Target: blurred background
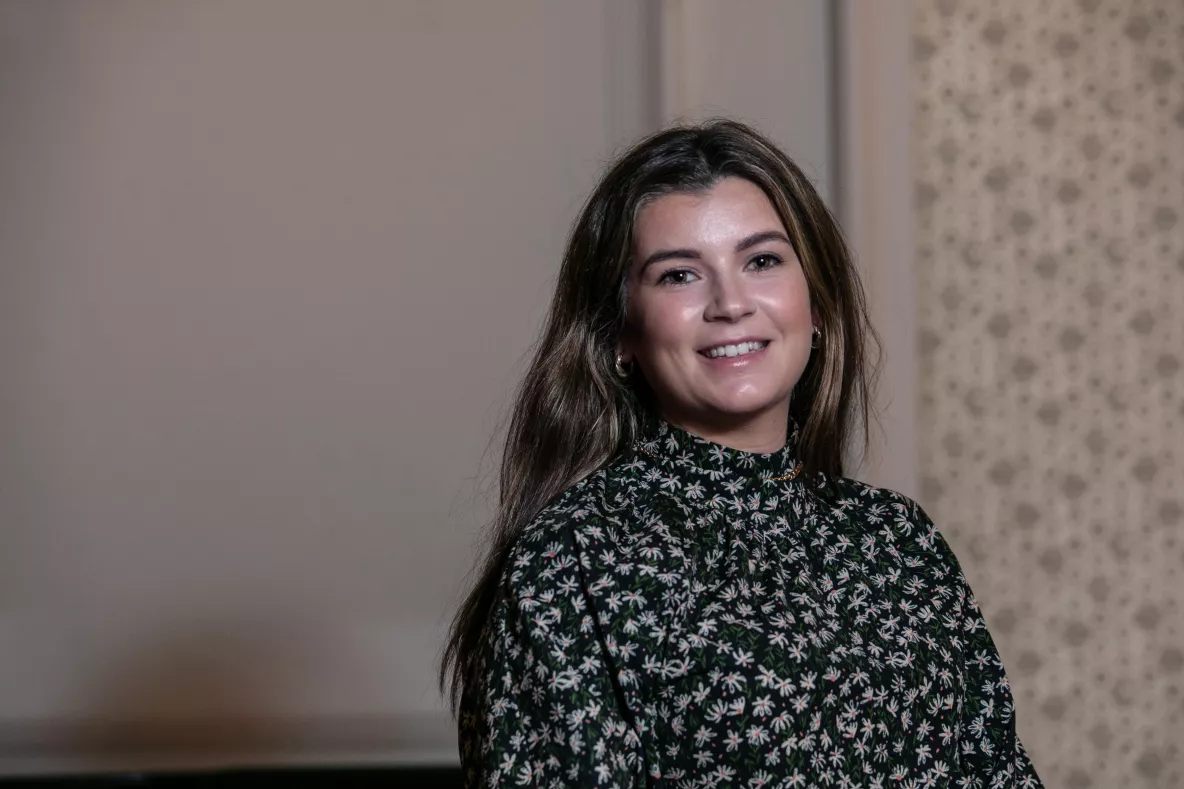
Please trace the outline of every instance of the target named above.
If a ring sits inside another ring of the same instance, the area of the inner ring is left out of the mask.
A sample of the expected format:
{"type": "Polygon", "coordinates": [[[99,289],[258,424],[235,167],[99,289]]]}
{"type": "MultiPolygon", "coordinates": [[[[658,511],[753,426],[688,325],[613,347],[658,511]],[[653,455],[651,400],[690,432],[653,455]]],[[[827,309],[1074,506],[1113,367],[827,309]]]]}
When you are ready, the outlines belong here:
{"type": "Polygon", "coordinates": [[[498,427],[549,298],[567,230],[599,171],[626,144],[674,119],[729,114],[762,127],[813,176],[854,244],[886,353],[874,447],[856,476],[918,497],[955,548],[994,634],[1017,696],[1019,731],[1048,787],[1176,787],[1184,784],[1184,542],[1184,216],[1184,1],[1170,0],[104,0],[0,0],[0,776],[32,776],[259,767],[451,767],[457,763],[454,726],[435,689],[435,659],[493,502],[498,427]]]}

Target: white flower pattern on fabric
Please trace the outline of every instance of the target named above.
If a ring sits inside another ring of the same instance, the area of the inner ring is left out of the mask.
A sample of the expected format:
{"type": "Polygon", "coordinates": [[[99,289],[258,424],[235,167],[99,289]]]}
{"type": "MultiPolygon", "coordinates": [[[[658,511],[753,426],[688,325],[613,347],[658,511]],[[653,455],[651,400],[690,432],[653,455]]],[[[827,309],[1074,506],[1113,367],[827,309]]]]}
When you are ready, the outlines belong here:
{"type": "Polygon", "coordinates": [[[459,736],[462,764],[469,787],[765,787],[1041,787],[1041,783],[1016,734],[1011,689],[981,613],[952,552],[918,504],[899,494],[851,480],[794,477],[796,434],[782,451],[766,455],[738,452],[663,424],[651,439],[565,492],[528,527],[510,552],[483,646],[483,687],[469,689],[462,701],[459,736]]]}

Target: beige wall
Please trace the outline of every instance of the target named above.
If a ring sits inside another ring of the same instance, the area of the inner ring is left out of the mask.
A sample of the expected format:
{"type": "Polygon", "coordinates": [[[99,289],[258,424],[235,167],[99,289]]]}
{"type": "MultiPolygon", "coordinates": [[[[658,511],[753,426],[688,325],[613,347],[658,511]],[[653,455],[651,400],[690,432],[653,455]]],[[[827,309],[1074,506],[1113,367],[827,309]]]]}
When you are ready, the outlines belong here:
{"type": "Polygon", "coordinates": [[[1184,319],[1184,5],[1176,0],[1007,0],[990,4],[923,0],[914,23],[917,222],[920,292],[923,501],[954,546],[980,599],[1016,691],[1019,730],[1048,787],[1178,787],[1184,784],[1184,548],[1181,538],[1184,467],[1184,319]]]}
{"type": "Polygon", "coordinates": [[[627,16],[626,3],[245,2],[5,3],[3,199],[2,274],[0,505],[4,596],[0,604],[0,756],[20,766],[40,735],[49,754],[96,751],[78,764],[99,766],[101,750],[141,747],[140,720],[167,744],[209,727],[240,751],[274,750],[309,740],[329,756],[454,759],[454,745],[431,682],[440,624],[471,558],[475,532],[487,511],[472,482],[504,397],[541,314],[567,224],[610,148],[646,129],[643,78],[608,88],[615,69],[644,63],[641,47],[618,45],[637,25],[608,26],[608,11],[627,16]],[[108,719],[129,723],[100,734],[74,725],[108,719]]]}
{"type": "MultiPolygon", "coordinates": [[[[442,629],[488,511],[480,484],[481,459],[545,306],[566,228],[610,151],[656,124],[664,106],[660,48],[683,34],[659,31],[669,4],[519,0],[504,2],[249,0],[188,2],[27,0],[0,4],[0,662],[0,772],[282,761],[454,761],[454,737],[433,687],[432,667],[442,629]]],[[[826,181],[830,158],[825,15],[820,0],[768,20],[769,4],[740,7],[733,25],[788,25],[792,51],[697,49],[690,66],[715,76],[677,111],[740,110],[779,105],[782,82],[796,112],[756,117],[826,181]]]]}

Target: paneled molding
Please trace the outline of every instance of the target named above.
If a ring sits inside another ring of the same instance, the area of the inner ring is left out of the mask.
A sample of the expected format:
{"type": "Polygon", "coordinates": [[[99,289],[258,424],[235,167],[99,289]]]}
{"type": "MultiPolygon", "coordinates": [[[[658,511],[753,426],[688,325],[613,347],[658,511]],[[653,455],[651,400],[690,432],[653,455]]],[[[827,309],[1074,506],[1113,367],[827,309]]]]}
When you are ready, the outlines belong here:
{"type": "Polygon", "coordinates": [[[918,388],[918,328],[915,229],[911,143],[911,20],[913,12],[912,1],[872,2],[865,0],[836,0],[834,7],[837,84],[837,208],[844,230],[858,261],[874,323],[883,341],[883,367],[876,405],[881,424],[872,426],[870,451],[857,475],[864,480],[914,497],[919,493],[918,388]]]}
{"type": "Polygon", "coordinates": [[[658,24],[660,109],[662,123],[723,115],[754,124],[789,153],[815,183],[825,200],[834,198],[833,69],[833,41],[829,0],[747,0],[730,4],[711,0],[661,0],[658,24]]]}

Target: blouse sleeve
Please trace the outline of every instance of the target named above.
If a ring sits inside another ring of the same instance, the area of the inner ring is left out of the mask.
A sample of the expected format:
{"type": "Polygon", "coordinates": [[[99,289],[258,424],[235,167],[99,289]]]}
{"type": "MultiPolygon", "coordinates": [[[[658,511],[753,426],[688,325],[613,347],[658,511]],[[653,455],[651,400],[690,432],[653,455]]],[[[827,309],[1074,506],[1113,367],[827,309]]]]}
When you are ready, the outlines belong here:
{"type": "Polygon", "coordinates": [[[1004,667],[974,595],[958,569],[965,593],[962,626],[963,633],[964,689],[961,723],[960,756],[964,772],[968,775],[980,778],[982,787],[1022,787],[1026,789],[1043,786],[1016,731],[1014,699],[1004,667]]]}
{"type": "Polygon", "coordinates": [[[960,766],[965,786],[992,789],[1019,787],[1026,789],[1043,786],[1016,732],[1014,700],[1001,658],[989,632],[977,601],[952,550],[918,505],[922,522],[944,556],[951,580],[956,587],[954,613],[962,648],[963,684],[958,736],[960,766]]]}
{"type": "Polygon", "coordinates": [[[611,651],[602,633],[604,622],[593,614],[592,599],[602,581],[588,580],[589,560],[582,554],[568,530],[555,530],[549,535],[514,550],[491,617],[484,653],[484,682],[468,713],[461,716],[461,755],[467,786],[601,787],[622,789],[643,783],[639,738],[621,692],[611,651]]]}

